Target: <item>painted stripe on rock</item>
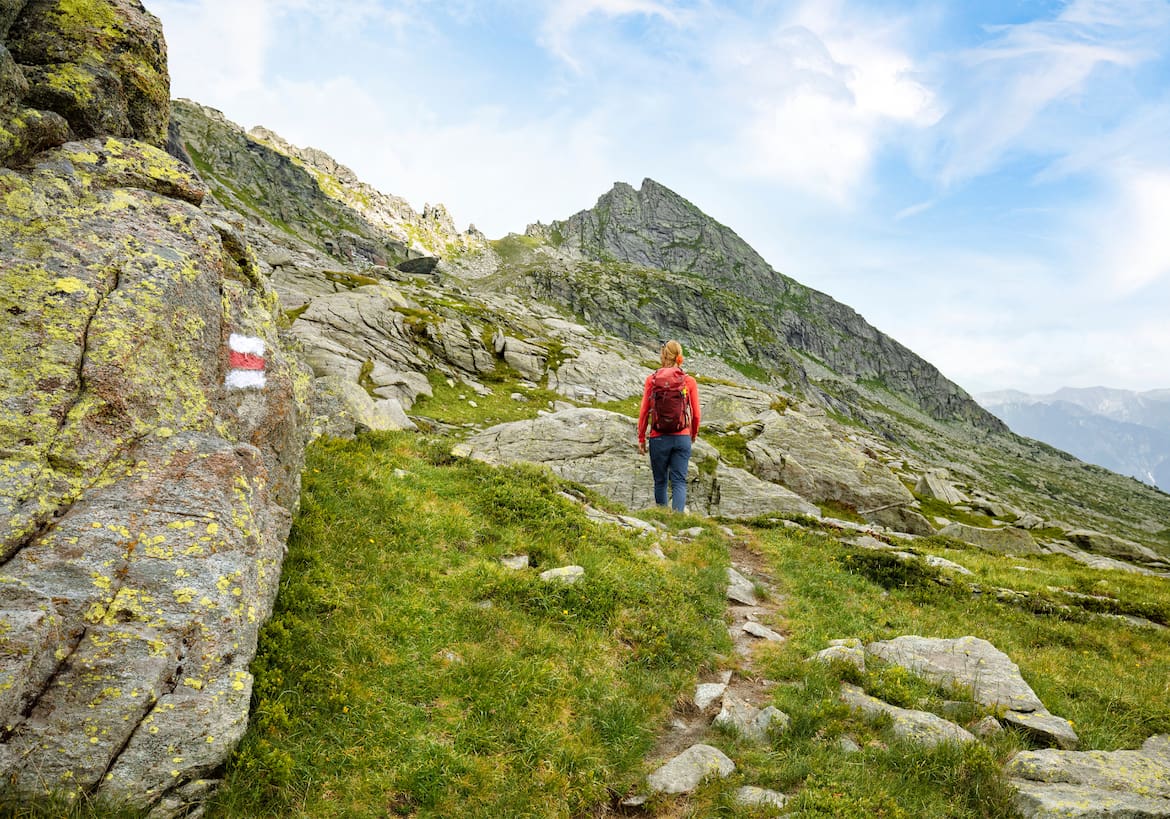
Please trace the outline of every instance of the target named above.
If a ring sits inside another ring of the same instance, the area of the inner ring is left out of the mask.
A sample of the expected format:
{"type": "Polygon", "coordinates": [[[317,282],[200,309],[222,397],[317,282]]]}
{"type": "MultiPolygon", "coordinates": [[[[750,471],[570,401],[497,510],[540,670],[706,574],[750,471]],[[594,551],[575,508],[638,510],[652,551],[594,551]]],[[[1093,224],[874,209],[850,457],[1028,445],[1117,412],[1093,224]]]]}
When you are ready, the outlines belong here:
{"type": "Polygon", "coordinates": [[[230,352],[230,367],[234,369],[253,370],[264,370],[265,366],[265,359],[258,355],[240,352],[234,350],[230,352]]]}
{"type": "Polygon", "coordinates": [[[225,379],[225,387],[232,389],[263,388],[266,386],[266,376],[263,371],[240,369],[233,369],[228,372],[225,379]]]}
{"type": "Polygon", "coordinates": [[[251,337],[233,333],[229,337],[229,347],[231,351],[241,353],[257,356],[263,356],[265,352],[265,343],[263,339],[256,337],[251,337]]]}

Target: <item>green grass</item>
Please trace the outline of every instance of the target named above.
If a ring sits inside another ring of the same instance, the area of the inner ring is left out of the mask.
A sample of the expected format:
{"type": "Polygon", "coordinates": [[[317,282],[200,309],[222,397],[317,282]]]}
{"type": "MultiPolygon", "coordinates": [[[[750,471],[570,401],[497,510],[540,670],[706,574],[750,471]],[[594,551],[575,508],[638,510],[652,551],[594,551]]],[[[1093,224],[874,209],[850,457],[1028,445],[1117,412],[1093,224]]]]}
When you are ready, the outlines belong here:
{"type": "Polygon", "coordinates": [[[539,410],[549,410],[555,400],[565,400],[556,393],[543,388],[524,387],[519,378],[509,378],[508,366],[501,360],[498,365],[500,380],[483,379],[491,394],[480,396],[468,384],[457,381],[452,385],[447,383],[448,377],[435,369],[427,375],[432,388],[432,396],[420,398],[411,408],[411,415],[455,425],[473,425],[481,428],[499,423],[534,418],[539,410]],[[520,395],[519,401],[512,397],[513,393],[520,395]]]}
{"type": "MultiPolygon", "coordinates": [[[[902,706],[942,713],[944,700],[964,699],[964,693],[936,688],[899,669],[870,661],[864,674],[849,666],[811,664],[805,660],[835,638],[856,637],[866,642],[908,634],[952,638],[972,634],[989,640],[1018,663],[1024,676],[1052,711],[1073,721],[1086,749],[1136,748],[1148,736],[1170,730],[1170,650],[1162,634],[1085,616],[1068,619],[1001,604],[961,583],[938,584],[939,573],[922,562],[902,563],[884,555],[847,547],[818,532],[797,532],[760,525],[755,547],[768,564],[786,601],[783,611],[789,642],[759,659],[757,673],[777,682],[771,702],[792,717],[791,728],[762,749],[726,737],[719,745],[737,762],[737,774],[716,786],[708,785],[692,798],[686,816],[749,816],[731,803],[730,792],[743,783],[772,788],[794,795],[787,810],[793,815],[864,819],[868,817],[1015,817],[1010,796],[999,770],[1013,752],[1031,746],[1027,737],[1009,729],[985,744],[924,750],[894,740],[888,722],[869,723],[851,714],[838,700],[841,681],[861,684],[868,692],[902,706]],[[847,735],[863,747],[861,753],[847,754],[836,743],[847,735]]],[[[1056,556],[1007,557],[947,548],[933,541],[915,541],[915,547],[959,561],[976,572],[978,584],[1010,584],[1023,591],[1041,592],[1051,585],[1092,591],[1165,611],[1170,595],[1163,580],[1113,572],[1096,572],[1056,556]]],[[[987,712],[971,702],[962,710],[968,724],[987,712]]]]}
{"type": "MultiPolygon", "coordinates": [[[[446,456],[450,441],[430,442],[404,434],[380,434],[345,442],[318,442],[310,451],[301,510],[290,543],[276,612],[264,629],[257,659],[252,723],[209,814],[214,817],[287,816],[578,816],[609,802],[611,793],[637,784],[645,755],[672,702],[719,650],[727,650],[720,584],[727,554],[713,538],[662,544],[673,559],[666,563],[645,557],[649,540],[588,521],[578,506],[559,495],[562,483],[537,468],[496,469],[446,456]],[[586,578],[572,586],[550,585],[536,578],[540,570],[570,563],[585,567],[586,578]],[[536,567],[516,572],[503,569],[497,558],[514,553],[529,554],[536,567]]],[[[665,518],[677,526],[695,521],[665,518]]]]}

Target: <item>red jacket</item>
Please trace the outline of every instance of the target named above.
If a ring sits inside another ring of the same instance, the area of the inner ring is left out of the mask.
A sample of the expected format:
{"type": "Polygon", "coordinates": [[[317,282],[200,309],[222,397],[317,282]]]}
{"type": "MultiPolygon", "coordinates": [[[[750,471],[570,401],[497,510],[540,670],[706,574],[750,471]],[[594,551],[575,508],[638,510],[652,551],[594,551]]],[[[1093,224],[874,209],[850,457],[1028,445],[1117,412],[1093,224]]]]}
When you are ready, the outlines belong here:
{"type": "MultiPolygon", "coordinates": [[[[692,441],[696,438],[700,423],[700,410],[697,384],[694,378],[688,374],[685,378],[685,387],[689,399],[691,412],[691,425],[689,431],[692,441]]],[[[638,439],[640,445],[646,441],[649,416],[653,374],[650,374],[645,381],[638,422],[638,439]]],[[[649,433],[650,437],[658,437],[663,434],[651,429],[649,433]]],[[[685,432],[672,434],[685,434],[685,432]]]]}

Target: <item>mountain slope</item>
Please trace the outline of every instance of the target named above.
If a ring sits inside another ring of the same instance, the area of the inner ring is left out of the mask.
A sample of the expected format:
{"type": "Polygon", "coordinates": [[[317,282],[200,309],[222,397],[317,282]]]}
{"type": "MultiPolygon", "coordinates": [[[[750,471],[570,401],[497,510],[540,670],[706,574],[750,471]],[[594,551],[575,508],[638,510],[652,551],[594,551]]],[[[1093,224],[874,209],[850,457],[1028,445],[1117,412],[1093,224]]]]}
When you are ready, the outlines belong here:
{"type": "Polygon", "coordinates": [[[590,209],[547,226],[533,225],[527,233],[556,245],[564,263],[541,270],[535,265],[530,276],[539,294],[589,316],[610,331],[640,342],[677,332],[681,340],[709,352],[751,362],[791,381],[807,383],[811,375],[824,382],[826,371],[859,382],[867,382],[910,400],[938,420],[961,421],[989,431],[1002,431],[1004,426],[929,363],[867,323],[856,311],[776,271],[736,234],[660,183],[645,179],[640,190],[619,182],[590,209]]]}
{"type": "Polygon", "coordinates": [[[1132,476],[1161,488],[1170,487],[1170,401],[1160,397],[1164,392],[1139,393],[1101,388],[1081,389],[1065,388],[1049,395],[1038,396],[1015,392],[992,393],[977,396],[981,403],[1003,420],[1016,432],[1045,442],[1118,473],[1132,476]]]}
{"type": "MultiPolygon", "coordinates": [[[[969,489],[1043,518],[1110,532],[1165,550],[1170,509],[1167,497],[1120,476],[1082,463],[1050,447],[1016,436],[929,364],[866,323],[855,311],[775,271],[731,231],[676,194],[649,180],[638,191],[620,184],[594,207],[560,223],[535,224],[526,232],[443,258],[430,277],[420,278],[315,241],[312,229],[285,230],[271,211],[244,209],[249,243],[285,252],[281,260],[260,252],[259,266],[278,290],[323,388],[321,417],[340,418],[323,397],[341,387],[351,401],[393,402],[399,422],[434,390],[434,373],[455,381],[475,381],[482,401],[487,385],[521,377],[529,384],[585,403],[637,396],[641,364],[656,357],[659,340],[678,336],[687,346],[689,363],[708,385],[704,393],[739,406],[710,439],[733,467],[771,471],[744,458],[746,442],[761,432],[752,417],[775,403],[822,416],[830,438],[892,470],[910,488],[928,468],[943,468],[969,489]]],[[[321,197],[359,219],[346,202],[356,198],[304,175],[317,188],[307,200],[300,184],[278,195],[259,167],[213,150],[203,154],[209,174],[229,190],[271,189],[287,212],[311,212],[321,197]]],[[[180,132],[209,130],[196,116],[214,120],[249,157],[276,152],[211,112],[195,108],[180,132]]],[[[284,143],[267,132],[255,131],[273,145],[284,143]]],[[[520,417],[511,408],[496,418],[520,417]]]]}

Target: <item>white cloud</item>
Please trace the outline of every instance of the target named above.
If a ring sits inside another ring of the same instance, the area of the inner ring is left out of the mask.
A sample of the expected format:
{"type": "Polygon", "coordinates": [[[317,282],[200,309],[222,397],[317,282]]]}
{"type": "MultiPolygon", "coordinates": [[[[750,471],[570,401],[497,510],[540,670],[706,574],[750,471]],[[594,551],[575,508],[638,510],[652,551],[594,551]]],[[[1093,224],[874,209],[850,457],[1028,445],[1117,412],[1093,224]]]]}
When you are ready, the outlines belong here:
{"type": "Polygon", "coordinates": [[[1170,211],[1170,168],[1133,168],[1121,168],[1114,174],[1114,199],[1102,213],[1092,214],[1092,234],[1101,250],[1094,258],[1099,276],[1097,281],[1105,285],[1103,296],[1112,299],[1131,297],[1162,279],[1170,279],[1170,229],[1166,223],[1170,211]]]}
{"type": "Polygon", "coordinates": [[[590,17],[615,18],[634,15],[659,18],[674,25],[679,25],[684,15],[668,3],[655,0],[556,0],[547,14],[542,27],[541,43],[552,53],[579,73],[582,69],[582,65],[570,41],[574,32],[590,17]]]}
{"type": "Polygon", "coordinates": [[[267,53],[272,43],[273,11],[269,0],[197,0],[191,3],[180,0],[149,0],[149,10],[164,20],[173,96],[228,98],[262,88],[264,84],[267,53]]]}
{"type": "MultiPolygon", "coordinates": [[[[1077,0],[1065,6],[1057,17],[991,29],[992,39],[983,46],[962,52],[952,66],[956,74],[947,92],[951,109],[938,130],[941,158],[938,176],[943,184],[952,185],[991,172],[1012,155],[1027,153],[1059,157],[1081,149],[1087,139],[1083,128],[1071,126],[1057,115],[1063,104],[1072,109],[1094,92],[1108,97],[1117,92],[1103,83],[1103,68],[1131,69],[1164,52],[1164,41],[1170,21],[1170,5],[1161,0],[1077,0]]],[[[944,66],[952,63],[945,55],[939,59],[944,66]]]]}
{"type": "Polygon", "coordinates": [[[720,76],[721,91],[731,107],[729,123],[739,131],[728,156],[734,157],[742,174],[768,176],[801,191],[846,206],[866,182],[878,152],[901,128],[929,127],[939,117],[932,91],[917,78],[914,60],[898,43],[906,35],[897,19],[878,26],[839,3],[806,4],[791,17],[777,22],[766,35],[740,30],[715,47],[714,69],[720,76]]]}

